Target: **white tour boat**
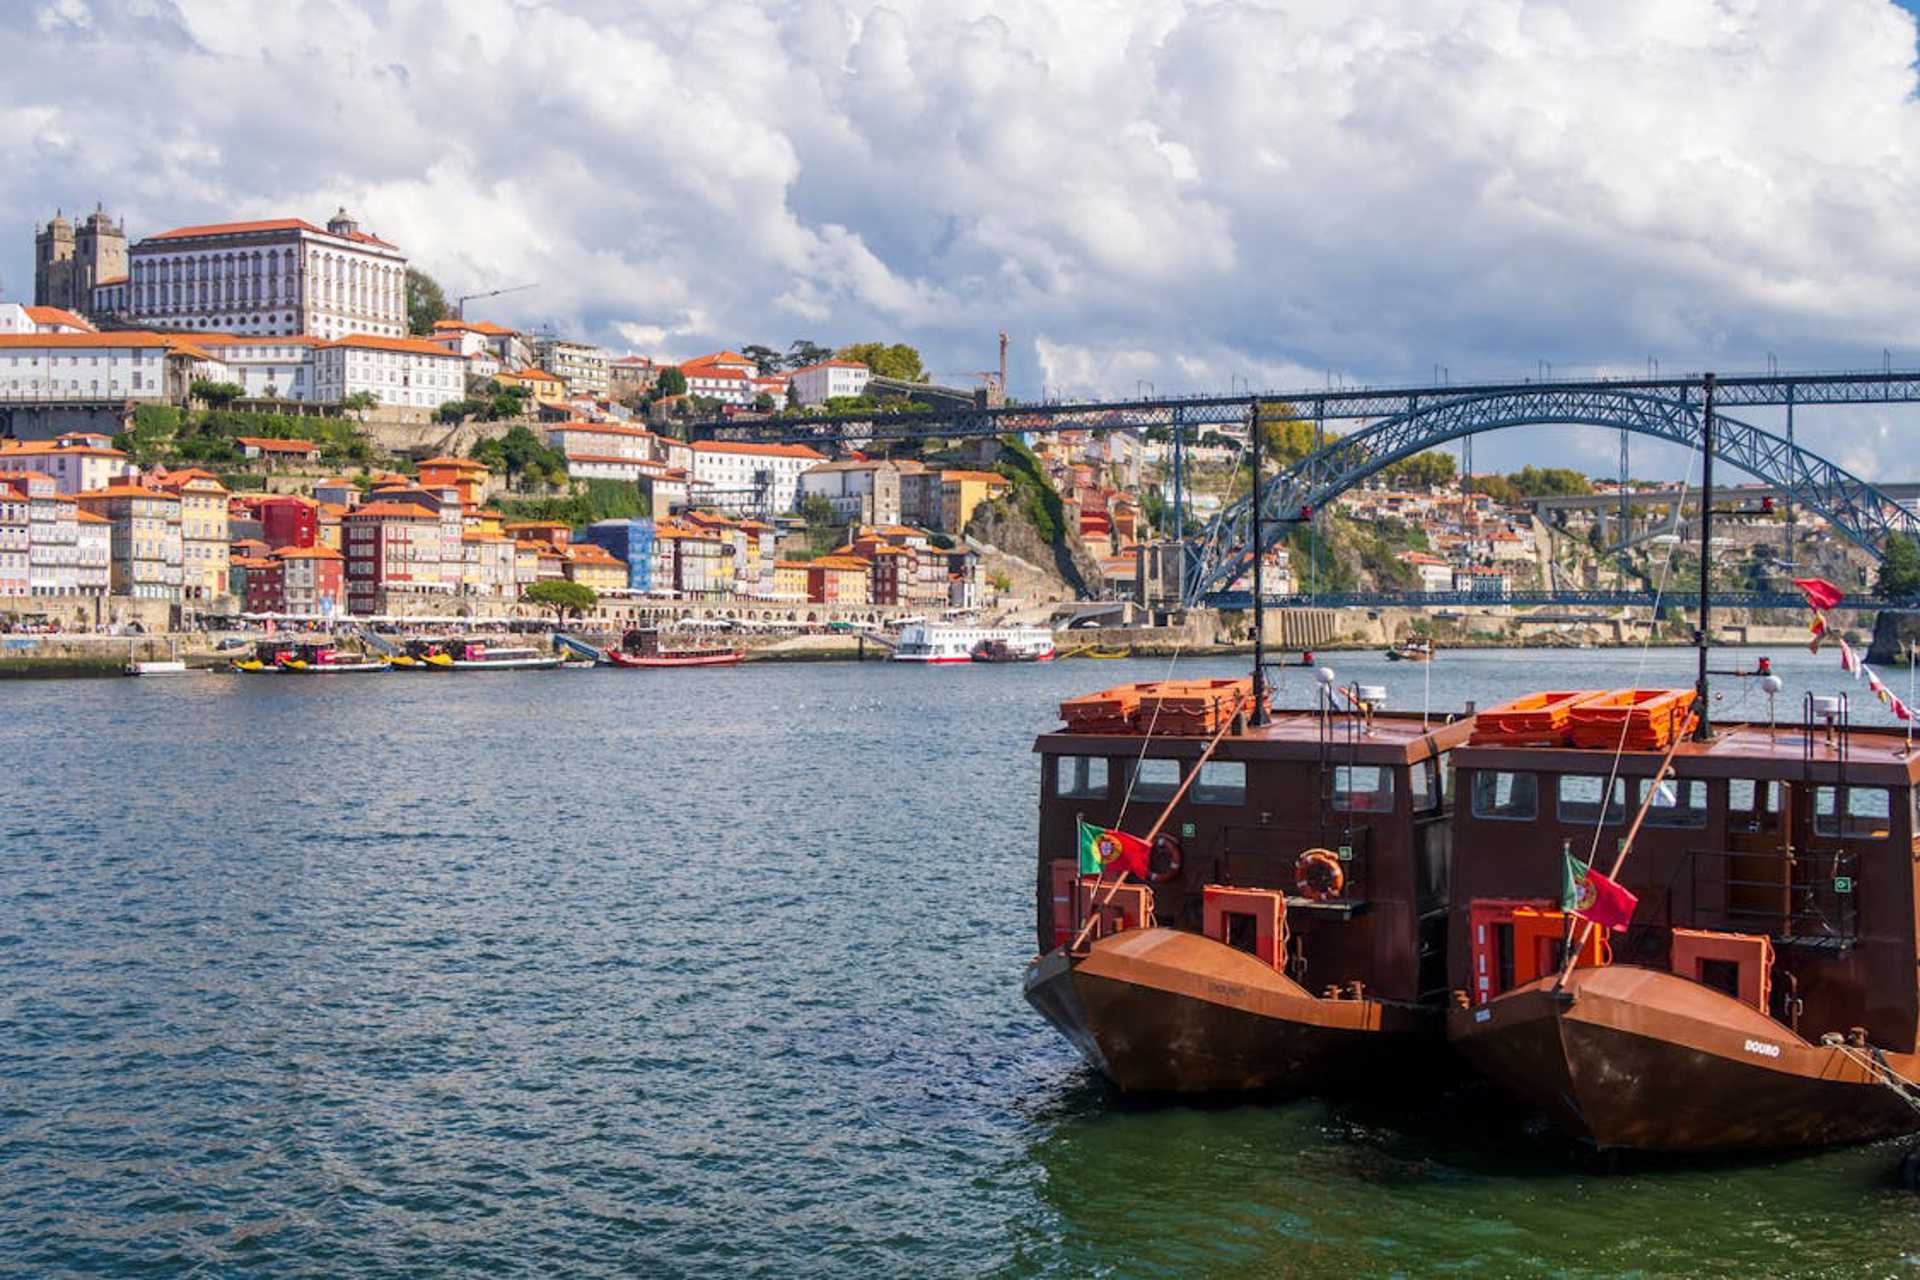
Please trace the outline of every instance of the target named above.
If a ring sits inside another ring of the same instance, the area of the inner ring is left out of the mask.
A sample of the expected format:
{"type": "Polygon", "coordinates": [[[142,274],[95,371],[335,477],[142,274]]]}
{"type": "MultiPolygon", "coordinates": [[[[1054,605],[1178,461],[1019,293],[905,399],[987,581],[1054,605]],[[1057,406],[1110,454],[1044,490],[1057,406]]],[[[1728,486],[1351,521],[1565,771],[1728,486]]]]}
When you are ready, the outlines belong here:
{"type": "Polygon", "coordinates": [[[1051,630],[1039,627],[989,627],[921,622],[909,624],[901,630],[898,645],[892,657],[892,661],[924,664],[963,663],[977,661],[1048,661],[1056,655],[1051,630]]]}

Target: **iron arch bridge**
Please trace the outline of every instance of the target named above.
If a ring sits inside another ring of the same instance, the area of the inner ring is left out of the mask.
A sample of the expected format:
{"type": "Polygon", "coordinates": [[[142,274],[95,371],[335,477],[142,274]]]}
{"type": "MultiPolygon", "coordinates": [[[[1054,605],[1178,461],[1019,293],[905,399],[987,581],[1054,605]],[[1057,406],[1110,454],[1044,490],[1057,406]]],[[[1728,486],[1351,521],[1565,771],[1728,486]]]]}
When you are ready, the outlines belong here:
{"type": "MultiPolygon", "coordinates": [[[[1536,425],[1586,425],[1649,435],[1697,453],[1701,449],[1704,415],[1699,386],[1660,388],[1664,394],[1630,386],[1543,384],[1409,402],[1408,407],[1332,442],[1265,482],[1260,490],[1263,550],[1286,536],[1305,512],[1318,511],[1336,496],[1403,458],[1469,435],[1513,427],[1536,425]]],[[[1825,459],[1749,424],[1714,412],[1714,457],[1791,494],[1792,501],[1825,517],[1839,532],[1878,557],[1888,533],[1920,534],[1920,518],[1870,484],[1825,459]]],[[[1230,589],[1251,568],[1251,501],[1244,497],[1217,516],[1189,555],[1184,595],[1188,604],[1224,604],[1246,598],[1230,589]]]]}

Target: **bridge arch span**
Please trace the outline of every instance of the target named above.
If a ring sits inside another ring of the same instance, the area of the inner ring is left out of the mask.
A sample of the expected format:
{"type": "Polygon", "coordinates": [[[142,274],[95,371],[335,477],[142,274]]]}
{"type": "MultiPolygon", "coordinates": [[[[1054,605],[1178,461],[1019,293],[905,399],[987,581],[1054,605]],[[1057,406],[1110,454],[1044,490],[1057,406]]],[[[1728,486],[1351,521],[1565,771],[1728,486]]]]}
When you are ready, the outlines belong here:
{"type": "MultiPolygon", "coordinates": [[[[1704,417],[1700,400],[1693,393],[1670,397],[1630,389],[1587,385],[1505,388],[1495,392],[1436,399],[1374,422],[1321,448],[1262,484],[1261,496],[1265,547],[1282,539],[1302,509],[1318,510],[1342,493],[1402,459],[1468,435],[1523,426],[1584,425],[1644,434],[1697,453],[1701,449],[1704,417]]],[[[1920,519],[1874,486],[1824,458],[1757,427],[1715,411],[1715,458],[1789,493],[1794,504],[1821,514],[1842,534],[1879,558],[1886,535],[1897,532],[1920,538],[1920,519]]],[[[1186,598],[1198,604],[1227,590],[1250,567],[1251,504],[1243,497],[1215,518],[1190,561],[1186,598]]]]}

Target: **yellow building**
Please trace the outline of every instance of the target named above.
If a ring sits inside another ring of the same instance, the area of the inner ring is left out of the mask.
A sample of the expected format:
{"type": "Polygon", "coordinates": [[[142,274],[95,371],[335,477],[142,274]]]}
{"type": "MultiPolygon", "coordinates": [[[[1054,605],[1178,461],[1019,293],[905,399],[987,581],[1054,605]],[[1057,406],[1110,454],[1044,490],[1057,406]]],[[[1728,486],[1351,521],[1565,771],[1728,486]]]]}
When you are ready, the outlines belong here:
{"type": "Polygon", "coordinates": [[[207,601],[229,594],[229,491],[209,472],[195,469],[172,472],[152,485],[179,498],[182,556],[181,570],[181,599],[191,601],[207,601]]]}
{"type": "Polygon", "coordinates": [[[948,470],[940,474],[940,520],[942,530],[953,535],[962,532],[978,506],[982,503],[1005,495],[1012,485],[1005,477],[993,472],[948,470]]]}
{"type": "Polygon", "coordinates": [[[775,562],[773,589],[777,600],[792,602],[805,602],[808,598],[809,567],[807,562],[782,560],[775,562]]]}
{"type": "Polygon", "coordinates": [[[545,371],[530,367],[509,372],[504,370],[494,375],[492,380],[504,390],[517,386],[525,387],[532,401],[549,404],[564,404],[568,398],[567,385],[563,380],[545,371]]]}
{"type": "Polygon", "coordinates": [[[591,588],[600,593],[624,593],[629,587],[628,565],[603,548],[591,543],[575,543],[566,548],[567,557],[566,574],[571,581],[591,588]]]}
{"type": "Polygon", "coordinates": [[[480,532],[470,528],[461,535],[463,566],[461,582],[463,594],[483,597],[516,598],[519,593],[516,544],[512,538],[480,532]]]}

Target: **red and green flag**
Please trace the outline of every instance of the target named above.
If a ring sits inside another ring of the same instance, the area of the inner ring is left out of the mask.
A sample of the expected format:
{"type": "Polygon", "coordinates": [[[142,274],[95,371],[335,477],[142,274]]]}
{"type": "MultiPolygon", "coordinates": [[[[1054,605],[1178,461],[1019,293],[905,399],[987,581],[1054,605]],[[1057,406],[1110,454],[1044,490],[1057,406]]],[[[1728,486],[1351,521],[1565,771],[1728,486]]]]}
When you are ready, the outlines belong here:
{"type": "Polygon", "coordinates": [[[1567,854],[1563,884],[1563,910],[1607,929],[1618,931],[1628,927],[1637,904],[1636,896],[1601,873],[1567,854]]]}
{"type": "Polygon", "coordinates": [[[1130,873],[1143,880],[1148,876],[1150,846],[1140,838],[1117,830],[1097,827],[1083,822],[1078,823],[1079,870],[1082,875],[1103,876],[1110,868],[1130,873]]]}

